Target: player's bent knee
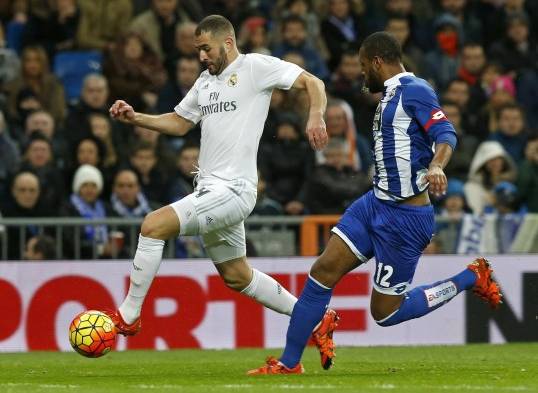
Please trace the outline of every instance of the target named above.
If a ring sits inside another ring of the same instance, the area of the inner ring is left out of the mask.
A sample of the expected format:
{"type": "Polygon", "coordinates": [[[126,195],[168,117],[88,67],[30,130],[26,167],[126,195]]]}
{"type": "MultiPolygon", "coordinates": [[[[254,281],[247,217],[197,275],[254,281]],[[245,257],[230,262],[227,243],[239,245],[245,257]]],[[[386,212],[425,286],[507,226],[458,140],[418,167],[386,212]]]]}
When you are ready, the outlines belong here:
{"type": "Polygon", "coordinates": [[[342,274],[334,269],[320,257],[313,265],[310,271],[310,275],[316,280],[322,284],[330,288],[334,287],[339,280],[342,276],[342,274]]]}
{"type": "Polygon", "coordinates": [[[145,217],[141,227],[141,236],[152,238],[154,239],[167,240],[175,236],[179,233],[179,220],[175,217],[167,217],[169,216],[166,211],[160,209],[150,213],[145,217]]]}

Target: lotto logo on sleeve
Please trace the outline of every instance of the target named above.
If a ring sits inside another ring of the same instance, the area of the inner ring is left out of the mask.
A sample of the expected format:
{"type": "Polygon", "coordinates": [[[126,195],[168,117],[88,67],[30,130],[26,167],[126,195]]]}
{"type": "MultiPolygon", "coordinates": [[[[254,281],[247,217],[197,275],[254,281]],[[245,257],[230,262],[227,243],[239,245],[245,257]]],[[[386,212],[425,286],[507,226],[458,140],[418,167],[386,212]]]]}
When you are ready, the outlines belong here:
{"type": "Polygon", "coordinates": [[[437,305],[445,302],[449,300],[457,294],[457,290],[456,286],[452,281],[448,281],[439,285],[425,290],[424,292],[428,303],[428,307],[433,307],[437,305]]]}
{"type": "Polygon", "coordinates": [[[440,121],[445,121],[447,120],[446,116],[442,110],[440,109],[433,109],[430,114],[430,118],[424,126],[424,127],[427,132],[429,128],[434,124],[440,121]]]}

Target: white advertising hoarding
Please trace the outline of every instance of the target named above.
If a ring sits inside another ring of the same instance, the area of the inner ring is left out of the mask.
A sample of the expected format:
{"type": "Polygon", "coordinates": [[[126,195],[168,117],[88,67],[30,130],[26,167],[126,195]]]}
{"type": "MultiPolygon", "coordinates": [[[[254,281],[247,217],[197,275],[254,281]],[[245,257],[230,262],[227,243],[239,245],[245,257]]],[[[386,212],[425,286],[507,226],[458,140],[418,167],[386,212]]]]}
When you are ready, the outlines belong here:
{"type": "MultiPolygon", "coordinates": [[[[506,256],[490,257],[505,296],[505,303],[499,311],[491,311],[470,293],[459,295],[448,304],[422,318],[386,328],[378,327],[369,314],[369,308],[373,263],[360,267],[346,276],[335,289],[331,304],[341,315],[341,323],[335,335],[338,345],[391,345],[458,344],[470,342],[538,341],[537,319],[538,301],[538,255],[506,256]]],[[[141,334],[127,339],[120,337],[117,349],[280,347],[284,345],[289,317],[261,307],[252,300],[225,287],[210,261],[204,260],[165,260],[149,292],[143,311],[143,328],[141,334]]],[[[0,322],[0,352],[12,352],[34,350],[69,350],[67,326],[75,314],[85,309],[116,308],[123,299],[128,288],[130,261],[78,261],[30,262],[0,262],[0,292],[2,315],[0,322]]],[[[294,294],[299,294],[314,258],[258,258],[250,261],[254,267],[273,276],[294,294]]],[[[414,285],[429,284],[455,275],[469,263],[469,256],[423,256],[417,269],[414,285]]]]}

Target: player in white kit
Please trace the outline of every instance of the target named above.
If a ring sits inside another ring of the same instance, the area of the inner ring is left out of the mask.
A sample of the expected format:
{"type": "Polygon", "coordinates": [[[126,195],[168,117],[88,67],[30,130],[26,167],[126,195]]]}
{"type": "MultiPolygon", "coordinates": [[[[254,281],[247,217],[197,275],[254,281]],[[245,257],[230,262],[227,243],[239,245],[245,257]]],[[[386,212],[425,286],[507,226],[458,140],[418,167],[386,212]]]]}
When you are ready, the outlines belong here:
{"type": "MultiPolygon", "coordinates": [[[[321,149],[326,145],[328,138],[323,117],[326,105],[326,99],[323,82],[296,65],[274,57],[257,54],[240,54],[237,49],[234,30],[230,22],[222,16],[212,15],[201,21],[195,33],[195,43],[201,61],[206,67],[184,99],[169,114],[149,115],[136,112],[129,104],[121,100],[116,101],[110,109],[111,116],[121,121],[177,136],[185,135],[193,125],[201,122],[202,135],[196,188],[193,193],[178,201],[148,214],[143,221],[131,272],[131,281],[128,295],[117,311],[109,312],[120,334],[134,335],[141,329],[140,315],[142,304],[161,262],[164,241],[179,235],[201,235],[206,249],[227,286],[252,298],[265,306],[278,312],[290,315],[297,299],[271,277],[249,266],[246,259],[244,221],[255,206],[256,198],[257,172],[256,163],[258,146],[268,111],[273,89],[304,89],[309,97],[310,105],[306,133],[312,148],[321,149]]],[[[332,335],[339,319],[334,311],[328,310],[325,317],[313,333],[314,341],[320,350],[322,366],[326,369],[330,368],[334,354],[332,335]]]]}

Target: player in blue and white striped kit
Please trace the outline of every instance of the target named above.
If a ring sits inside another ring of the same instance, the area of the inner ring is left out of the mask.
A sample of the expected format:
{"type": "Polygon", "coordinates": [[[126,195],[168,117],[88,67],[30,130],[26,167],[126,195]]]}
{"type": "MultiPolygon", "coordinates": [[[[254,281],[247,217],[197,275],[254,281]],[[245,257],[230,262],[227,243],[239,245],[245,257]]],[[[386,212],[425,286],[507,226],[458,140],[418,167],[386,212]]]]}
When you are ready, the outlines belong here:
{"type": "Polygon", "coordinates": [[[280,359],[269,358],[264,366],[249,372],[249,374],[297,374],[303,372],[300,359],[313,327],[322,319],[331,297],[332,289],[345,274],[375,256],[376,267],[371,300],[371,315],[380,326],[389,326],[422,316],[445,304],[463,290],[471,289],[494,308],[502,301],[498,285],[492,278],[492,270],[484,258],[477,259],[455,277],[409,290],[419,257],[430,241],[434,231],[434,214],[427,190],[437,196],[445,193],[447,182],[443,169],[447,164],[457,142],[455,130],[440,108],[436,94],[428,83],[405,70],[401,63],[401,50],[396,39],[387,33],[377,32],[366,38],[361,47],[359,55],[366,86],[372,92],[382,92],[382,98],[377,108],[373,123],[375,173],[373,190],[356,200],[346,211],[336,226],[325,250],[312,267],[309,278],[299,299],[294,307],[287,334],[286,347],[280,359]]]}

